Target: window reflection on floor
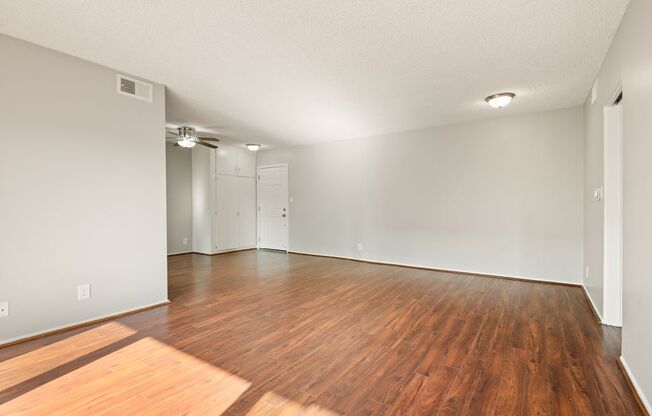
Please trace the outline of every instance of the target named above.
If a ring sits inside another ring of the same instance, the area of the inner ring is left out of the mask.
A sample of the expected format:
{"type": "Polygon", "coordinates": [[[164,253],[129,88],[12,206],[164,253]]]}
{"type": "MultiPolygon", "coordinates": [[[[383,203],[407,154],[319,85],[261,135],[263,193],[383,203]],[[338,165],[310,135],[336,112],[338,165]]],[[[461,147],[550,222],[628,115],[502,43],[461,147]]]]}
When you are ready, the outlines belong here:
{"type": "MultiPolygon", "coordinates": [[[[0,415],[115,415],[178,414],[219,415],[231,406],[249,386],[249,382],[147,336],[8,401],[0,406],[0,415]]],[[[45,371],[53,365],[32,367],[28,360],[36,358],[54,363],[69,359],[109,341],[101,336],[101,327],[65,340],[69,351],[65,352],[59,342],[2,363],[2,371],[6,372],[11,367],[20,369],[23,374],[18,377],[2,377],[3,384],[13,384],[34,375],[39,371],[45,371]],[[55,359],[58,355],[62,356],[60,360],[55,359]]],[[[116,339],[117,334],[127,335],[133,332],[118,324],[111,324],[116,339]]]]}
{"type": "Polygon", "coordinates": [[[93,328],[51,344],[33,350],[0,363],[0,392],[84,356],[137,333],[135,330],[115,322],[110,322],[93,328]]]}

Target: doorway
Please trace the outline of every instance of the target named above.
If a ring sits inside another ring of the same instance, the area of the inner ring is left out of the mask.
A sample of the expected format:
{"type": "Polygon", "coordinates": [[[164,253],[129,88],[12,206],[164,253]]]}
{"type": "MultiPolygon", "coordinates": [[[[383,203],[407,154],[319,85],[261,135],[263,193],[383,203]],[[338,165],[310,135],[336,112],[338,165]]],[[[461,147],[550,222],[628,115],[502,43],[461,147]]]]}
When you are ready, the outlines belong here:
{"type": "Polygon", "coordinates": [[[604,265],[603,276],[604,280],[603,319],[603,324],[622,327],[622,144],[622,109],[622,92],[618,92],[611,106],[604,107],[604,265]]]}
{"type": "Polygon", "coordinates": [[[288,233],[289,215],[290,215],[288,203],[288,166],[285,164],[258,167],[257,172],[258,185],[257,189],[258,211],[258,248],[272,249],[284,251],[288,251],[288,233]]]}

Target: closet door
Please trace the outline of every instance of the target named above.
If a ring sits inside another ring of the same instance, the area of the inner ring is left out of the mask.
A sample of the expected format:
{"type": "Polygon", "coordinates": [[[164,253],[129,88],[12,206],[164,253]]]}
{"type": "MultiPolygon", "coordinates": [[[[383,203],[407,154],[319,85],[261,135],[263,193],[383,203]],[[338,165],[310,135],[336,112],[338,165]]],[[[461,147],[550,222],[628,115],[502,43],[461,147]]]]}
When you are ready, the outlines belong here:
{"type": "Polygon", "coordinates": [[[256,247],[256,186],[254,178],[244,177],[237,177],[237,190],[239,218],[238,243],[240,248],[256,247]]]}
{"type": "Polygon", "coordinates": [[[238,177],[227,175],[217,175],[216,186],[216,207],[215,222],[216,224],[215,247],[217,251],[229,250],[238,248],[238,186],[238,177]]]}

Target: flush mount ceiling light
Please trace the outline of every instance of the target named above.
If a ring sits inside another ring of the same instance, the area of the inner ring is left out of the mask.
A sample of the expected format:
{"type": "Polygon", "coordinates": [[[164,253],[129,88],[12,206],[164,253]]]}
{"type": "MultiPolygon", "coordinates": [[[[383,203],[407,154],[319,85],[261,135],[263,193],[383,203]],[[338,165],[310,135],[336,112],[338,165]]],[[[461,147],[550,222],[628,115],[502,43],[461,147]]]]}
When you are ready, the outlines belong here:
{"type": "Polygon", "coordinates": [[[251,151],[258,151],[261,147],[261,145],[259,144],[247,144],[246,147],[251,151]]]}
{"type": "Polygon", "coordinates": [[[485,100],[491,107],[496,108],[501,108],[507,106],[512,100],[515,96],[515,93],[506,92],[504,93],[500,93],[488,96],[485,100]]]}

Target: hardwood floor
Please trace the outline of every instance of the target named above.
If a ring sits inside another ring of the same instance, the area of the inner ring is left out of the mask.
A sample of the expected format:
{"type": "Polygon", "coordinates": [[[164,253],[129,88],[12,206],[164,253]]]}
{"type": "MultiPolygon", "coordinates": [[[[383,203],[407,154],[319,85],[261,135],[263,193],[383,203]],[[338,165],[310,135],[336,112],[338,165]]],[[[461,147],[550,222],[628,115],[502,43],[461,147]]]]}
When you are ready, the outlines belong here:
{"type": "Polygon", "coordinates": [[[620,353],[620,331],[596,323],[580,288],[452,274],[316,257],[249,251],[216,256],[184,255],[169,258],[170,305],[59,334],[0,349],[0,415],[189,415],[540,415],[637,415],[639,410],[614,360],[620,353]]]}

